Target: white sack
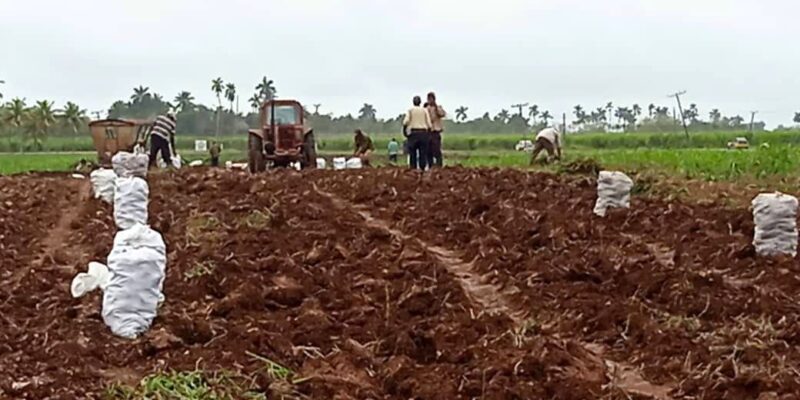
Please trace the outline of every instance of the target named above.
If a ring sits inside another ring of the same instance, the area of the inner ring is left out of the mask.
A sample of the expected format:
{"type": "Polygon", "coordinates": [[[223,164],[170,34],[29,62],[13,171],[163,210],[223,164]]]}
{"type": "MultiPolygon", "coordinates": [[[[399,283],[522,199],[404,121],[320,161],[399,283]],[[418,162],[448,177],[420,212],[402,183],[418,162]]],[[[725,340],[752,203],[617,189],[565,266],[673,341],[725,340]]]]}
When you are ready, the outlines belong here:
{"type": "Polygon", "coordinates": [[[333,159],[333,166],[334,170],[341,170],[346,168],[347,166],[347,162],[346,158],[342,157],[337,157],[333,159]]]}
{"type": "Polygon", "coordinates": [[[103,295],[102,316],[104,321],[114,334],[125,338],[134,339],[149,329],[155,317],[158,306],[163,299],[162,291],[166,265],[166,249],[161,234],[144,225],[136,225],[129,229],[118,232],[114,240],[114,246],[108,257],[108,267],[111,274],[103,295]]]}
{"type": "Polygon", "coordinates": [[[114,205],[114,217],[117,227],[122,230],[128,229],[137,224],[146,225],[148,218],[148,206],[149,188],[147,183],[144,179],[137,177],[129,177],[125,178],[117,178],[115,182],[114,205]]]}
{"type": "MultiPolygon", "coordinates": [[[[176,169],[180,169],[182,165],[182,161],[180,155],[173,154],[171,157],[171,161],[172,167],[176,169]]],[[[164,159],[159,157],[157,163],[158,167],[162,169],[166,168],[167,166],[163,160],[164,159]]]]}
{"type": "Polygon", "coordinates": [[[112,163],[114,171],[119,177],[130,177],[132,176],[146,178],[149,161],[149,157],[144,154],[137,154],[126,152],[119,152],[112,157],[112,163]]]}
{"type": "Polygon", "coordinates": [[[320,169],[325,169],[326,167],[326,160],[323,158],[317,158],[316,160],[317,168],[320,169]]]}
{"type": "Polygon", "coordinates": [[[100,198],[108,203],[113,203],[114,197],[115,179],[116,181],[117,176],[112,170],[106,169],[97,169],[90,174],[90,180],[95,198],[100,198]]]}
{"type": "Polygon", "coordinates": [[[793,196],[777,192],[768,194],[760,194],[752,201],[755,229],[753,244],[758,254],[763,256],[786,255],[797,256],[798,231],[796,223],[798,204],[798,199],[793,196]]]}
{"type": "Polygon", "coordinates": [[[79,273],[73,279],[71,286],[71,293],[74,298],[79,298],[86,294],[99,288],[102,290],[107,286],[110,277],[110,273],[106,265],[96,262],[90,262],[88,266],[88,271],[79,273]]]}
{"type": "Polygon", "coordinates": [[[359,157],[355,157],[346,161],[346,168],[349,169],[358,169],[362,168],[362,161],[359,157]]]}
{"type": "Polygon", "coordinates": [[[598,178],[598,198],[594,209],[594,213],[599,216],[604,217],[608,208],[630,208],[630,192],[633,186],[633,182],[628,176],[621,172],[601,171],[598,178]]]}

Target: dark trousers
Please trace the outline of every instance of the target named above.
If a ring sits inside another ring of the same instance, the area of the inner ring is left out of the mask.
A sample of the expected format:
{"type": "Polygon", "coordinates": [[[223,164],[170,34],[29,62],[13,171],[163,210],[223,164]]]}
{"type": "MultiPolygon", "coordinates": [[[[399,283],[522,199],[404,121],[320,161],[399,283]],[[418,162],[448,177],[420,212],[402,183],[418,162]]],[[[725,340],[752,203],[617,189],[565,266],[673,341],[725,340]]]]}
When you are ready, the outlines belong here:
{"type": "Polygon", "coordinates": [[[431,167],[443,167],[441,131],[431,131],[430,136],[430,141],[428,155],[428,165],[431,167]]]}
{"type": "Polygon", "coordinates": [[[409,164],[410,169],[416,169],[425,170],[427,166],[428,152],[429,151],[430,135],[426,130],[412,130],[408,138],[409,156],[410,159],[409,164]]]}
{"type": "Polygon", "coordinates": [[[163,160],[168,167],[172,165],[171,160],[171,153],[170,148],[169,141],[157,135],[151,135],[151,144],[149,161],[150,167],[156,166],[157,156],[160,151],[163,160]]]}
{"type": "Polygon", "coordinates": [[[397,163],[398,159],[398,155],[396,153],[394,154],[389,154],[389,161],[392,163],[397,163]]]}
{"type": "Polygon", "coordinates": [[[210,162],[211,160],[211,167],[218,167],[219,165],[219,157],[213,157],[212,155],[210,162]]]}

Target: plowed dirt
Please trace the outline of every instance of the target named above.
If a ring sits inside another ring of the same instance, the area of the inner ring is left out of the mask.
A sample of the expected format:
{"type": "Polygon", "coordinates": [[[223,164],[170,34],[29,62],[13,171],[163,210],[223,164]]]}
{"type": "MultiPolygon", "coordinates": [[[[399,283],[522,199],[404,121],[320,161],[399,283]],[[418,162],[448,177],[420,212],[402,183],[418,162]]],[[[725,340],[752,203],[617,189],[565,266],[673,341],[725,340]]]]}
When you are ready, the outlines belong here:
{"type": "MultiPolygon", "coordinates": [[[[0,178],[0,398],[43,399],[98,398],[112,382],[134,383],[144,376],[160,370],[226,370],[249,374],[262,370],[264,357],[290,368],[299,378],[290,389],[294,397],[320,399],[617,399],[640,398],[731,399],[794,398],[800,391],[800,320],[800,265],[796,259],[758,259],[749,243],[753,229],[749,210],[634,198],[632,211],[616,211],[604,220],[593,216],[594,181],[508,170],[445,169],[422,175],[410,171],[376,169],[356,171],[272,172],[256,176],[221,171],[197,170],[151,175],[150,224],[164,235],[169,251],[164,304],[149,334],[131,342],[113,337],[100,319],[100,293],[73,300],[69,294],[69,280],[91,260],[105,261],[115,233],[110,206],[84,196],[82,182],[54,176],[0,178]]],[[[274,378],[264,376],[257,382],[268,395],[278,391],[274,378]]]]}

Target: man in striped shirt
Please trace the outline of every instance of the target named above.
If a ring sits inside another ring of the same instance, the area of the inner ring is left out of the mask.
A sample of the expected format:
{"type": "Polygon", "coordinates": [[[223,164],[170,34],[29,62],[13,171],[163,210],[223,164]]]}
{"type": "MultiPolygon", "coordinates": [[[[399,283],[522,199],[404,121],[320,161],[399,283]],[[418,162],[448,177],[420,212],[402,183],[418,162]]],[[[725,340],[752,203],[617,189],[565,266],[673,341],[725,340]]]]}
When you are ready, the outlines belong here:
{"type": "Polygon", "coordinates": [[[150,157],[149,162],[151,167],[156,165],[158,153],[160,152],[163,160],[167,166],[171,166],[172,162],[171,158],[172,152],[175,148],[175,143],[174,139],[176,128],[176,118],[174,113],[170,112],[165,115],[160,115],[155,121],[150,131],[151,142],[150,157]]]}

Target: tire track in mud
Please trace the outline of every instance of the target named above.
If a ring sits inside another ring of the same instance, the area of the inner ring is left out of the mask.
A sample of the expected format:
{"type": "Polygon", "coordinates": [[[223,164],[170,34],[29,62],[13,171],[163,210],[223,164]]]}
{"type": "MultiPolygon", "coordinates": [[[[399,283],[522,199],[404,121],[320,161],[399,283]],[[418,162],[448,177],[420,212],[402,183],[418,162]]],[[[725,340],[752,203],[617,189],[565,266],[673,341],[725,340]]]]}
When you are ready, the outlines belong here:
{"type": "Polygon", "coordinates": [[[69,264],[77,258],[81,259],[85,258],[85,254],[81,251],[76,252],[73,247],[69,247],[71,226],[79,214],[80,207],[90,198],[90,181],[83,179],[71,179],[67,185],[78,193],[73,197],[68,195],[64,197],[53,207],[62,209],[60,218],[53,228],[49,230],[47,235],[42,241],[39,255],[32,261],[30,266],[16,270],[9,281],[13,288],[20,283],[27,273],[32,273],[37,268],[41,268],[48,264],[53,268],[71,271],[69,264]]]}
{"type": "Polygon", "coordinates": [[[330,200],[337,209],[356,213],[363,219],[368,226],[380,229],[403,241],[414,241],[434,257],[436,261],[455,277],[472,304],[480,307],[482,312],[505,315],[511,319],[517,327],[524,324],[527,313],[515,307],[508,297],[514,292],[489,283],[478,273],[473,262],[464,261],[457,252],[440,246],[432,245],[420,239],[393,228],[385,221],[374,217],[362,207],[355,206],[348,202],[328,192],[323,191],[315,185],[314,189],[321,195],[330,200]]]}
{"type": "MultiPolygon", "coordinates": [[[[502,287],[487,282],[474,265],[474,261],[466,262],[456,251],[440,246],[433,245],[392,227],[387,221],[374,217],[363,205],[355,205],[329,192],[324,191],[314,184],[313,188],[320,195],[330,200],[334,207],[343,211],[353,212],[362,218],[367,226],[380,229],[403,241],[414,241],[432,255],[437,261],[442,266],[456,278],[470,302],[481,307],[481,312],[494,313],[505,315],[512,320],[516,329],[524,326],[528,313],[514,306],[511,297],[519,291],[502,287]]],[[[670,400],[674,398],[669,394],[678,386],[674,383],[660,385],[652,383],[645,378],[640,369],[627,363],[610,360],[603,355],[608,351],[603,345],[577,341],[580,346],[601,364],[612,387],[619,389],[628,395],[646,396],[658,400],[670,400]]]]}

